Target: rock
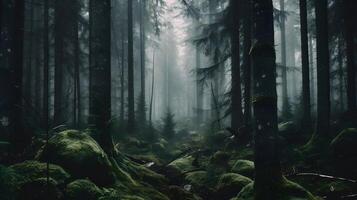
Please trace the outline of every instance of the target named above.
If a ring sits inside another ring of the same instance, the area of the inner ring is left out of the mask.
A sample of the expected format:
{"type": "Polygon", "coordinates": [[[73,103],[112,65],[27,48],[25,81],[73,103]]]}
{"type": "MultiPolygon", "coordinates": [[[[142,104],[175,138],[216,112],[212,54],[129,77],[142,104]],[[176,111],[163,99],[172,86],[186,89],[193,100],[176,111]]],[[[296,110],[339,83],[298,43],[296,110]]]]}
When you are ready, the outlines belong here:
{"type": "Polygon", "coordinates": [[[222,168],[226,168],[225,169],[229,167],[229,163],[230,155],[228,153],[221,151],[216,151],[218,152],[214,153],[210,160],[210,164],[214,165],[215,166],[222,168]]]}
{"type": "Polygon", "coordinates": [[[57,186],[58,184],[56,181],[51,178],[50,177],[49,181],[47,185],[47,179],[45,178],[40,178],[32,181],[27,182],[24,184],[22,186],[19,193],[19,199],[22,200],[45,200],[43,199],[59,200],[63,198],[63,194],[57,186]]]}
{"type": "MultiPolygon", "coordinates": [[[[47,165],[46,163],[42,163],[37,161],[24,161],[26,162],[16,164],[9,167],[11,169],[17,174],[22,177],[22,182],[26,182],[33,181],[40,178],[44,178],[46,177],[47,165]]],[[[50,163],[49,168],[49,174],[50,178],[54,180],[56,183],[60,184],[64,184],[67,179],[71,176],[59,166],[50,163]]]]}
{"type": "Polygon", "coordinates": [[[168,193],[170,200],[199,200],[202,199],[193,194],[180,187],[176,186],[169,186],[169,190],[168,193]]]}
{"type": "Polygon", "coordinates": [[[194,171],[196,172],[191,172],[186,174],[185,178],[185,182],[193,186],[193,188],[199,188],[205,186],[208,182],[209,181],[208,179],[207,172],[205,171],[194,171]]]}
{"type": "Polygon", "coordinates": [[[90,200],[98,200],[103,194],[103,192],[92,182],[91,181],[82,179],[83,180],[77,180],[68,184],[65,190],[66,192],[66,199],[71,200],[83,200],[81,199],[90,200]]]}
{"type": "Polygon", "coordinates": [[[226,173],[221,176],[216,187],[217,191],[217,198],[224,200],[228,200],[231,198],[236,196],[241,190],[241,189],[253,181],[251,179],[241,175],[233,173],[226,173]]]}
{"type": "Polygon", "coordinates": [[[298,131],[299,133],[299,129],[296,123],[292,121],[287,121],[289,122],[285,122],[281,123],[278,125],[279,135],[285,139],[285,140],[289,141],[293,141],[298,138],[296,137],[299,136],[298,131]]]}
{"type": "MultiPolygon", "coordinates": [[[[317,200],[312,194],[305,189],[299,185],[284,178],[281,183],[278,187],[278,192],[275,194],[271,194],[277,196],[273,197],[269,197],[272,199],[277,200],[317,200]]],[[[234,200],[254,200],[254,182],[251,182],[251,183],[245,186],[240,192],[234,200]]]]}
{"type": "Polygon", "coordinates": [[[353,128],[349,128],[344,130],[333,139],[330,145],[332,146],[333,152],[336,157],[341,157],[343,158],[355,156],[357,155],[357,129],[353,128]]]}
{"type": "Polygon", "coordinates": [[[75,130],[68,130],[54,135],[50,140],[47,148],[39,152],[38,159],[45,160],[47,153],[50,162],[61,166],[75,178],[88,178],[99,186],[103,186],[113,184],[115,181],[115,176],[113,172],[111,163],[103,150],[93,138],[86,134],[75,130]]]}
{"type": "Polygon", "coordinates": [[[177,159],[169,164],[169,166],[170,166],[177,169],[178,170],[182,173],[190,171],[196,168],[192,165],[194,158],[193,156],[185,156],[178,159],[177,159]]]}
{"type": "Polygon", "coordinates": [[[254,162],[247,160],[237,160],[233,166],[231,170],[233,173],[237,173],[250,178],[254,178],[255,169],[254,162]]]}
{"type": "Polygon", "coordinates": [[[332,151],[334,162],[335,167],[337,171],[337,174],[341,176],[346,176],[350,177],[357,178],[357,129],[353,128],[349,128],[344,130],[333,139],[330,145],[332,151]]]}

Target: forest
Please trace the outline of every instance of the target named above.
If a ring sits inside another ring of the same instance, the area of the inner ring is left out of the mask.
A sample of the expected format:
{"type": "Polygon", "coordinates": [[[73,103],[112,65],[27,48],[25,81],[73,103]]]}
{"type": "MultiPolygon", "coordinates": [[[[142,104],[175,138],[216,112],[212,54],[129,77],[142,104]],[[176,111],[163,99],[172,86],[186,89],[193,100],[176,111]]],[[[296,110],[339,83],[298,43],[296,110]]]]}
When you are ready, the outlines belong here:
{"type": "Polygon", "coordinates": [[[0,200],[325,200],[357,200],[357,193],[357,7],[357,0],[0,0],[0,200]]]}

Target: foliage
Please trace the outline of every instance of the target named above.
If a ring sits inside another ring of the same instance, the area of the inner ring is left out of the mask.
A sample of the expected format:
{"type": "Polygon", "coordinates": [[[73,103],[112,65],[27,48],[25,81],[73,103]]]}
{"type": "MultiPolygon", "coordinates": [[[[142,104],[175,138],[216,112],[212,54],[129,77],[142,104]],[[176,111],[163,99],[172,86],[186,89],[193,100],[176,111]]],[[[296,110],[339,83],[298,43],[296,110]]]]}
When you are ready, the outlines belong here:
{"type": "Polygon", "coordinates": [[[163,128],[161,134],[165,139],[170,140],[175,136],[175,127],[176,125],[174,121],[174,114],[172,114],[170,110],[168,110],[165,115],[163,119],[162,118],[163,124],[163,128]]]}

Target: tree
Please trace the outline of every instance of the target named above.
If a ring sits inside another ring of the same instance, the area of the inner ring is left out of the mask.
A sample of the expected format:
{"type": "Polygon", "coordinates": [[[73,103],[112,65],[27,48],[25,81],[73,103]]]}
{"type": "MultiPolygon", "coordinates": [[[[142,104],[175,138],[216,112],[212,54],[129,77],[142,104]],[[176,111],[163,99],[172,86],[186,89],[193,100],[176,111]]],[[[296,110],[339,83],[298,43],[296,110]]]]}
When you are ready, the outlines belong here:
{"type": "Polygon", "coordinates": [[[273,14],[273,7],[272,0],[252,0],[253,10],[253,15],[254,25],[253,32],[255,43],[251,52],[253,76],[254,85],[253,90],[253,109],[255,124],[254,122],[255,140],[255,167],[256,171],[254,187],[255,191],[255,200],[265,199],[269,196],[270,199],[278,199],[274,196],[278,194],[276,185],[281,183],[282,177],[278,153],[277,140],[277,105],[276,82],[276,65],[275,60],[274,37],[273,14]]]}
{"type": "Polygon", "coordinates": [[[240,23],[239,14],[237,14],[237,10],[240,10],[239,3],[241,2],[236,0],[230,0],[230,9],[231,17],[232,21],[230,25],[231,31],[231,51],[232,55],[231,60],[231,74],[232,78],[231,95],[231,128],[237,131],[241,126],[243,122],[242,104],[241,99],[242,95],[241,94],[241,89],[240,66],[240,27],[240,23]]]}
{"type": "Polygon", "coordinates": [[[145,126],[146,122],[146,112],[145,83],[145,75],[146,53],[146,37],[145,22],[147,14],[146,13],[146,0],[141,0],[140,3],[140,12],[139,10],[140,16],[140,51],[141,71],[141,93],[139,97],[139,101],[138,114],[138,118],[139,122],[145,126]]]}
{"type": "Polygon", "coordinates": [[[250,0],[244,0],[243,3],[244,8],[243,10],[244,14],[243,19],[243,62],[244,84],[244,124],[248,127],[251,123],[251,62],[249,53],[251,48],[251,4],[250,0]]]}
{"type": "Polygon", "coordinates": [[[324,137],[329,133],[330,113],[330,77],[329,54],[329,49],[328,33],[327,10],[327,0],[315,0],[316,26],[316,37],[317,59],[317,120],[316,135],[324,137]]]}
{"type": "Polygon", "coordinates": [[[14,22],[14,26],[13,45],[12,64],[13,68],[10,71],[10,86],[12,94],[9,101],[10,105],[9,120],[9,126],[13,134],[12,138],[15,145],[15,149],[20,151],[27,145],[30,140],[31,136],[28,131],[26,131],[24,126],[23,111],[22,81],[23,77],[23,55],[24,25],[24,16],[25,0],[16,0],[14,7],[14,16],[15,14],[14,22]]]}
{"type": "Polygon", "coordinates": [[[134,73],[133,46],[133,2],[132,0],[128,0],[128,131],[129,133],[133,133],[135,128],[135,115],[134,100],[135,102],[134,95],[134,73]]]}
{"type": "Polygon", "coordinates": [[[78,37],[77,20],[78,12],[77,7],[78,1],[68,0],[64,0],[60,1],[55,1],[55,78],[54,117],[54,121],[55,125],[60,125],[68,122],[69,113],[74,112],[70,108],[69,88],[76,84],[71,84],[70,74],[72,74],[75,68],[76,56],[76,45],[75,38],[78,37]]]}
{"type": "Polygon", "coordinates": [[[280,21],[281,41],[281,60],[282,80],[282,102],[283,100],[282,109],[282,117],[286,119],[289,119],[291,114],[290,111],[288,95],[287,80],[287,72],[286,53],[286,32],[285,23],[286,19],[285,14],[285,0],[280,0],[280,5],[281,17],[280,21]]]}
{"type": "Polygon", "coordinates": [[[355,1],[351,0],[345,0],[343,1],[344,11],[344,15],[345,37],[346,44],[347,66],[347,103],[349,111],[356,110],[356,80],[355,57],[354,31],[355,21],[355,16],[354,12],[355,12],[356,5],[355,1]]]}
{"type": "Polygon", "coordinates": [[[90,9],[90,86],[89,90],[90,94],[89,110],[90,116],[89,122],[94,126],[98,136],[99,136],[99,142],[105,151],[110,155],[112,155],[114,149],[112,140],[109,129],[111,117],[111,43],[111,11],[111,0],[90,0],[89,11],[90,9]]]}
{"type": "Polygon", "coordinates": [[[300,7],[300,11],[301,41],[301,45],[302,73],[302,84],[303,106],[303,125],[308,129],[310,128],[311,124],[311,114],[310,93],[310,86],[309,55],[308,37],[307,22],[307,7],[306,0],[300,0],[299,3],[300,7]]]}

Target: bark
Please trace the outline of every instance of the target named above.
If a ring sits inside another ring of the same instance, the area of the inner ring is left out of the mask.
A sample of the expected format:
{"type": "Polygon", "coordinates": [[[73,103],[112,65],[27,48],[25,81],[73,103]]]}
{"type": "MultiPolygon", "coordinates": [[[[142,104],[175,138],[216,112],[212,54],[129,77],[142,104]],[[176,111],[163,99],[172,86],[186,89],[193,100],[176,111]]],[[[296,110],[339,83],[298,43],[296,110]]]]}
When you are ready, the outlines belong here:
{"type": "Polygon", "coordinates": [[[339,89],[340,99],[339,103],[340,107],[340,111],[343,112],[344,110],[344,106],[345,100],[344,95],[344,85],[345,79],[343,67],[343,44],[342,39],[339,39],[337,60],[338,62],[338,66],[339,84],[339,89]]]}
{"type": "Polygon", "coordinates": [[[328,33],[327,10],[327,0],[315,0],[316,23],[317,47],[317,124],[316,135],[324,135],[328,134],[329,130],[330,116],[330,71],[329,60],[328,33]]]}
{"type": "Polygon", "coordinates": [[[354,0],[344,0],[344,14],[345,36],[346,45],[347,65],[347,101],[348,109],[351,110],[356,110],[356,76],[355,61],[354,38],[355,15],[354,12],[355,12],[356,4],[354,0]]]}
{"type": "Polygon", "coordinates": [[[141,94],[140,96],[143,108],[139,110],[143,113],[139,113],[141,119],[139,119],[141,123],[145,124],[146,120],[146,108],[145,87],[145,73],[146,49],[146,32],[145,28],[146,12],[146,0],[141,0],[140,3],[140,51],[141,71],[141,94]]]}
{"type": "Polygon", "coordinates": [[[15,146],[14,147],[16,150],[21,151],[27,145],[31,138],[31,135],[27,129],[26,131],[24,127],[23,104],[22,88],[23,68],[23,57],[24,25],[24,16],[25,0],[15,0],[14,13],[15,16],[14,21],[14,44],[12,62],[13,69],[10,72],[10,79],[11,89],[12,93],[10,102],[9,125],[10,129],[13,131],[12,138],[15,146]]]}
{"type": "Polygon", "coordinates": [[[254,115],[255,147],[255,163],[256,171],[254,187],[255,191],[255,200],[265,199],[269,196],[270,199],[277,199],[278,192],[276,186],[281,183],[282,177],[278,153],[277,138],[277,105],[276,82],[276,69],[274,43],[273,8],[272,0],[253,0],[252,3],[254,5],[253,16],[254,23],[253,34],[256,42],[252,50],[252,65],[254,86],[253,89],[253,111],[254,115]]]}
{"type": "Polygon", "coordinates": [[[48,112],[49,102],[49,0],[44,0],[44,17],[43,15],[44,22],[43,20],[44,25],[43,44],[43,50],[44,56],[43,54],[44,60],[43,75],[44,79],[43,88],[43,114],[44,120],[43,124],[47,133],[48,129],[49,111],[48,112]]]}
{"type": "Polygon", "coordinates": [[[114,147],[109,128],[111,117],[111,33],[111,0],[91,0],[90,3],[90,73],[90,100],[89,104],[90,122],[95,128],[99,137],[99,142],[103,148],[109,155],[113,155],[114,147]]]}
{"type": "Polygon", "coordinates": [[[203,102],[203,85],[201,81],[199,80],[200,78],[198,71],[201,67],[201,54],[198,46],[195,50],[196,56],[195,54],[196,70],[197,70],[196,77],[196,108],[197,122],[198,124],[202,123],[203,118],[202,120],[203,102]]]}
{"type": "MultiPolygon", "coordinates": [[[[289,119],[291,116],[288,97],[287,77],[286,54],[286,32],[285,21],[286,19],[284,15],[281,19],[280,25],[281,37],[281,59],[282,79],[282,102],[283,100],[282,109],[282,114],[283,118],[289,119]]],[[[280,10],[285,13],[285,4],[284,0],[280,0],[280,10]]]]}
{"type": "Polygon", "coordinates": [[[237,9],[239,9],[239,2],[235,0],[230,0],[230,4],[232,16],[231,33],[231,51],[232,55],[231,60],[231,76],[232,80],[231,93],[231,127],[236,131],[242,126],[243,120],[242,105],[241,98],[242,100],[241,89],[240,64],[240,22],[239,16],[237,13],[237,9]]]}
{"type": "Polygon", "coordinates": [[[132,0],[128,0],[128,131],[129,133],[133,133],[135,128],[135,115],[134,100],[135,102],[134,95],[134,74],[133,47],[133,2],[132,0]]]}
{"type": "Polygon", "coordinates": [[[243,61],[244,83],[244,123],[246,126],[250,126],[251,122],[251,62],[249,52],[250,54],[251,44],[251,11],[252,7],[251,6],[250,0],[244,0],[244,7],[243,28],[243,61]]]}
{"type": "Polygon", "coordinates": [[[311,110],[310,95],[310,91],[309,58],[308,39],[307,18],[307,7],[306,0],[300,0],[300,14],[301,36],[301,45],[302,73],[302,84],[303,106],[303,123],[304,127],[309,128],[311,127],[311,110]]]}

